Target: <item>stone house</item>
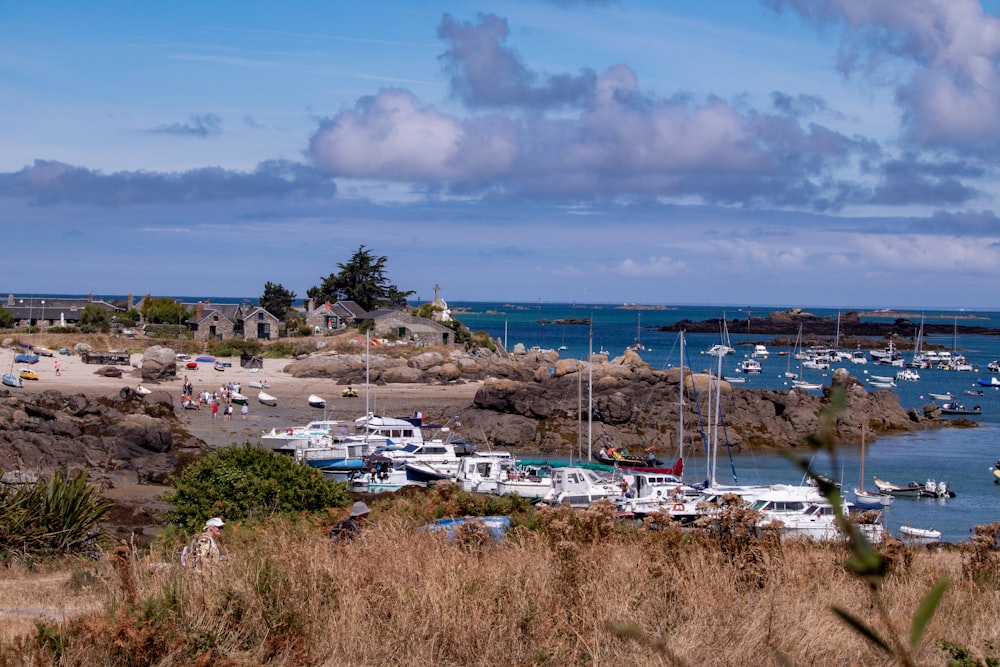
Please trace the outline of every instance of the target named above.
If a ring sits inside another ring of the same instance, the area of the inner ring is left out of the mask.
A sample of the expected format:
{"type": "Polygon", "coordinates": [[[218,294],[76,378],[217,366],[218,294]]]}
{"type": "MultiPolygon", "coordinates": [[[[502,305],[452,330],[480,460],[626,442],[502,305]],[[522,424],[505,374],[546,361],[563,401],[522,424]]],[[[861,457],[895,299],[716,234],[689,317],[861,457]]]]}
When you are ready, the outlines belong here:
{"type": "Polygon", "coordinates": [[[261,306],[241,306],[237,315],[236,326],[233,332],[237,335],[242,335],[244,339],[267,340],[277,339],[282,321],[261,306]]]}
{"type": "MultiPolygon", "coordinates": [[[[199,301],[194,307],[194,313],[186,323],[195,340],[222,340],[238,336],[250,340],[272,340],[278,337],[281,321],[262,307],[245,304],[214,304],[199,301]]],[[[191,304],[182,304],[187,308],[191,308],[191,304]]]]}
{"type": "Polygon", "coordinates": [[[334,303],[326,302],[317,306],[311,298],[306,304],[305,317],[306,324],[312,329],[315,335],[324,335],[333,333],[348,327],[356,327],[360,321],[368,317],[368,313],[354,301],[345,300],[334,303]]]}
{"type": "Polygon", "coordinates": [[[373,334],[382,337],[392,337],[425,345],[455,345],[455,332],[451,329],[428,319],[418,317],[402,311],[385,309],[377,310],[367,314],[367,319],[373,320],[373,334]]]}

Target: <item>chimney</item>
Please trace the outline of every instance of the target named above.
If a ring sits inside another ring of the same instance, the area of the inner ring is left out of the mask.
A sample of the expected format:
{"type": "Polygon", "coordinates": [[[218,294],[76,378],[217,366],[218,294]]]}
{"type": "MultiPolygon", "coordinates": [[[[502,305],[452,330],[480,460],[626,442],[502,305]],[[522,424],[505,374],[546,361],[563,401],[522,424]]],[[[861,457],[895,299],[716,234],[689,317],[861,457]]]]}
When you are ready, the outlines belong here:
{"type": "Polygon", "coordinates": [[[315,309],[315,301],[312,297],[308,300],[307,309],[307,314],[308,314],[312,313],[315,309]]]}
{"type": "Polygon", "coordinates": [[[203,305],[201,301],[197,302],[195,321],[200,322],[202,318],[202,309],[203,305]]]}
{"type": "Polygon", "coordinates": [[[133,294],[129,293],[127,299],[127,309],[131,311],[134,307],[134,298],[133,294]]]}
{"type": "Polygon", "coordinates": [[[88,302],[93,302],[93,294],[91,291],[88,296],[88,302]]]}

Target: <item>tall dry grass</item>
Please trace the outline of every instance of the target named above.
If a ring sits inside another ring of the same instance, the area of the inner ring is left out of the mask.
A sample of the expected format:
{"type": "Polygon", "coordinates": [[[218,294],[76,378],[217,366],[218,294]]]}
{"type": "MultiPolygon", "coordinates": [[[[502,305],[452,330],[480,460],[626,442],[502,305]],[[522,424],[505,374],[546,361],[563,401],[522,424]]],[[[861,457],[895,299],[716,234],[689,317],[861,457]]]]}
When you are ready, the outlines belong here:
{"type": "Polygon", "coordinates": [[[846,548],[746,535],[724,546],[717,532],[683,532],[673,526],[652,530],[621,525],[607,506],[579,512],[561,508],[536,512],[533,530],[518,526],[499,543],[473,528],[452,539],[418,528],[423,520],[410,506],[403,513],[380,508],[360,541],[334,545],[325,537],[329,522],[277,520],[256,528],[243,527],[223,537],[229,561],[202,573],[180,569],[173,550],[142,555],[121,546],[103,565],[107,584],[103,613],[41,625],[34,635],[0,648],[0,664],[145,665],[660,665],[760,665],[765,664],[830,665],[892,664],[876,649],[834,616],[830,606],[839,605],[885,634],[887,620],[904,639],[917,606],[939,578],[946,575],[952,584],[914,657],[916,664],[947,664],[947,656],[934,642],[941,640],[995,657],[996,620],[1000,614],[994,545],[978,560],[958,550],[938,553],[892,545],[891,569],[878,589],[879,607],[873,606],[872,588],[845,570],[846,548]]]}

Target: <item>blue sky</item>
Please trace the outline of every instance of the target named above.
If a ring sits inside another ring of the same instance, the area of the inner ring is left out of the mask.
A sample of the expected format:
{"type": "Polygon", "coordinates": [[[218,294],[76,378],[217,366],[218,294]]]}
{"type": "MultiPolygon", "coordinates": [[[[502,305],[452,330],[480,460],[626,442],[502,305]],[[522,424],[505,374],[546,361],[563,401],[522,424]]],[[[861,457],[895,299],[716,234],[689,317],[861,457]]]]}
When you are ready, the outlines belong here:
{"type": "Polygon", "coordinates": [[[625,0],[507,0],[491,2],[219,2],[2,3],[0,13],[0,219],[8,233],[0,292],[259,296],[268,280],[302,296],[363,245],[387,260],[389,281],[428,300],[436,283],[447,300],[681,303],[1000,309],[997,154],[1000,150],[1000,23],[996,3],[964,0],[774,0],[702,3],[625,0]]]}

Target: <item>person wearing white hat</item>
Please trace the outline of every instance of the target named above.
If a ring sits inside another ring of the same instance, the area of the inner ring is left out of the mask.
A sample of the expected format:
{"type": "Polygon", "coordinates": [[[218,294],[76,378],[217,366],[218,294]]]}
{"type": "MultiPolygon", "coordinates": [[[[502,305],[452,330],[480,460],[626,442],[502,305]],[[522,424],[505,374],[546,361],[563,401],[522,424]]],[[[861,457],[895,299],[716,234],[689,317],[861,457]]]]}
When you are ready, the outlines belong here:
{"type": "Polygon", "coordinates": [[[225,525],[224,521],[219,517],[213,517],[206,521],[203,532],[194,538],[182,552],[181,559],[183,565],[198,568],[206,564],[219,562],[224,559],[216,541],[225,525]]]}
{"type": "Polygon", "coordinates": [[[329,537],[334,540],[341,541],[348,541],[353,540],[360,535],[370,510],[362,500],[354,503],[351,509],[350,515],[347,519],[337,522],[329,532],[329,537]]]}

